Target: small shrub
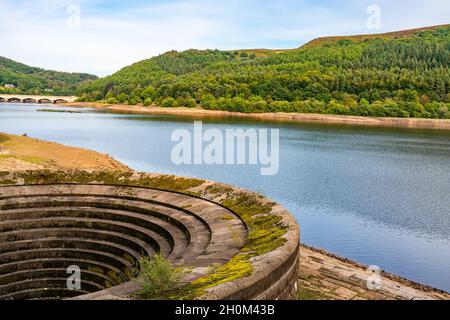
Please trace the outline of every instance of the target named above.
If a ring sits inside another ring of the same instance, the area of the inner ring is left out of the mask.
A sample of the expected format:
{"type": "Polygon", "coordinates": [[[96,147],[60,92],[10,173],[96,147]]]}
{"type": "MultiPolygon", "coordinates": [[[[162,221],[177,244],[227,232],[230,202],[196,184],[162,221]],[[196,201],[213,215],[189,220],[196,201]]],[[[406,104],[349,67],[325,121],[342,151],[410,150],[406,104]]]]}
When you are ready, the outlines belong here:
{"type": "Polygon", "coordinates": [[[139,99],[135,97],[133,97],[128,100],[128,105],[137,105],[139,103],[139,99]]]}
{"type": "Polygon", "coordinates": [[[161,298],[164,294],[173,290],[179,285],[185,272],[183,268],[175,268],[172,263],[161,255],[157,254],[153,258],[147,257],[142,257],[139,262],[140,268],[140,275],[138,281],[141,285],[141,289],[140,296],[146,299],[161,298]]]}
{"type": "Polygon", "coordinates": [[[191,98],[186,98],[184,102],[184,106],[190,108],[195,108],[197,105],[197,103],[195,99],[191,98]]]}
{"type": "Polygon", "coordinates": [[[161,105],[163,107],[170,108],[175,106],[176,100],[170,97],[165,99],[164,99],[161,105]]]}
{"type": "Polygon", "coordinates": [[[111,97],[107,99],[107,103],[110,104],[117,104],[118,102],[116,98],[112,97],[111,97]]]}
{"type": "Polygon", "coordinates": [[[143,103],[144,106],[150,106],[153,102],[151,98],[146,98],[143,103]]]}

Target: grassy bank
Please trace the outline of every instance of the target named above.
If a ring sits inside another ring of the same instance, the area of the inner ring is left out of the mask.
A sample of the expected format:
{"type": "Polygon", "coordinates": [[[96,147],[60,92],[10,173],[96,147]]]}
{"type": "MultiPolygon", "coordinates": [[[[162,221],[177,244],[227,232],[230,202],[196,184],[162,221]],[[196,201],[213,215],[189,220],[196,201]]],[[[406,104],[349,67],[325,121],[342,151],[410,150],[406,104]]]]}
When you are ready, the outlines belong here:
{"type": "Polygon", "coordinates": [[[130,169],[119,162],[108,156],[97,152],[78,148],[64,146],[56,143],[44,141],[23,136],[12,135],[4,133],[0,133],[0,171],[36,170],[40,169],[63,170],[71,169],[90,170],[102,170],[125,171],[130,169]]]}

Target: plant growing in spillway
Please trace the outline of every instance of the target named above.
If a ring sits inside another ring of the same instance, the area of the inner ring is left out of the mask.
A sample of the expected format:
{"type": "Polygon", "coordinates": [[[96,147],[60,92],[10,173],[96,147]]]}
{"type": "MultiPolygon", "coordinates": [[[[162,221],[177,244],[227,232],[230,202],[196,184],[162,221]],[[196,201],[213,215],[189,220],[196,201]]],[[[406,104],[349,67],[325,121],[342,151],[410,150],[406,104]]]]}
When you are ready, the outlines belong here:
{"type": "Polygon", "coordinates": [[[164,294],[177,288],[180,284],[185,272],[184,268],[178,268],[173,265],[172,262],[163,257],[160,253],[152,257],[142,257],[139,262],[140,270],[140,276],[135,280],[140,283],[141,287],[140,296],[145,299],[161,298],[164,294]]]}

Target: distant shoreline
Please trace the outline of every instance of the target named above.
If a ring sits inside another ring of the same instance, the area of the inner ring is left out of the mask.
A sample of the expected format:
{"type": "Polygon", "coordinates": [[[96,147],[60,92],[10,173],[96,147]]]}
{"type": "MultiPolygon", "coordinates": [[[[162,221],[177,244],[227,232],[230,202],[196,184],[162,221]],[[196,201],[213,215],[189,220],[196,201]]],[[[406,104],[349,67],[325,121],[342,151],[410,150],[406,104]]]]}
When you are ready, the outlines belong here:
{"type": "Polygon", "coordinates": [[[210,117],[229,117],[271,121],[279,121],[305,123],[317,123],[340,124],[362,126],[372,126],[425,129],[450,130],[450,119],[432,119],[410,118],[393,118],[371,117],[330,115],[314,114],[288,113],[243,113],[214,110],[207,110],[200,108],[166,108],[154,106],[147,107],[112,104],[81,102],[76,102],[72,103],[65,103],[63,106],[83,108],[93,108],[101,110],[110,111],[115,113],[138,114],[191,116],[210,117]]]}

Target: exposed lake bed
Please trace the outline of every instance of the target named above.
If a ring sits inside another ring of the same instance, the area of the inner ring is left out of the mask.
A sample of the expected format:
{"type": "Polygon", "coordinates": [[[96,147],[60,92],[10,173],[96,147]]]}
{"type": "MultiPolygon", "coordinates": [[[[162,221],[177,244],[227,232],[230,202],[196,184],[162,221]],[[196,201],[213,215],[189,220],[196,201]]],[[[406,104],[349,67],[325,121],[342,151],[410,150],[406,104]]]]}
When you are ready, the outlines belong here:
{"type": "Polygon", "coordinates": [[[443,131],[367,128],[332,125],[288,124],[224,119],[204,120],[204,126],[224,130],[230,127],[248,128],[253,127],[281,128],[280,173],[273,177],[261,177],[256,166],[176,166],[170,162],[170,133],[177,128],[192,129],[193,120],[174,116],[133,115],[102,113],[85,110],[81,113],[37,113],[38,105],[0,104],[0,129],[5,132],[19,134],[26,133],[33,137],[107,153],[134,169],[142,171],[152,171],[200,177],[230,183],[260,192],[284,205],[296,216],[302,228],[302,242],[369,264],[376,264],[386,270],[448,291],[450,287],[448,272],[450,268],[449,183],[450,134],[443,131]]]}
{"type": "Polygon", "coordinates": [[[169,108],[154,106],[145,107],[141,106],[134,106],[115,104],[114,105],[96,102],[75,102],[63,104],[65,106],[75,108],[91,108],[103,111],[109,111],[114,113],[152,115],[167,115],[191,117],[214,118],[222,118],[246,119],[256,121],[282,122],[328,124],[382,127],[388,127],[424,129],[450,130],[450,119],[397,118],[377,117],[345,116],[334,115],[314,114],[288,113],[243,113],[214,110],[207,110],[199,107],[195,108],[177,107],[179,108],[169,108]]]}

